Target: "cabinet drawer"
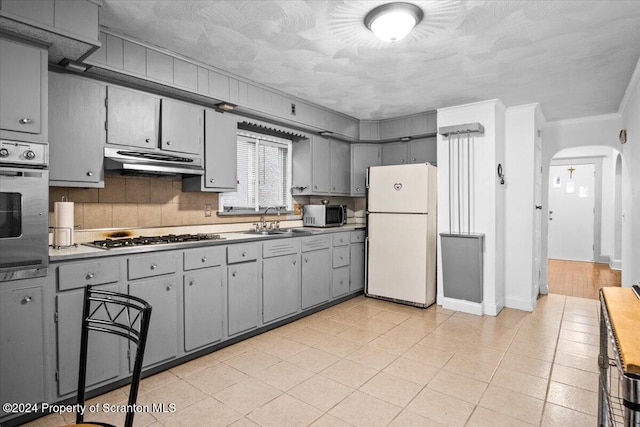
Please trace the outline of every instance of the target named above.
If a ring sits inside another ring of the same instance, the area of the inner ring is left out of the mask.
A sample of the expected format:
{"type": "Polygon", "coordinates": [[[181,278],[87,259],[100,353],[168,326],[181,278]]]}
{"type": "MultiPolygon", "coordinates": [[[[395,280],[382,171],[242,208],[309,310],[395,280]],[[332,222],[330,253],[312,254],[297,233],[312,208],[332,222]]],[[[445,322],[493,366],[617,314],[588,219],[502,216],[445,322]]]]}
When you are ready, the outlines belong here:
{"type": "Polygon", "coordinates": [[[120,278],[120,264],[117,259],[103,259],[99,261],[78,263],[61,265],[58,269],[58,290],[65,290],[83,287],[86,285],[96,285],[119,282],[120,278]]]}
{"type": "Polygon", "coordinates": [[[301,248],[302,252],[315,251],[313,250],[325,249],[329,248],[331,243],[331,237],[327,235],[319,236],[307,237],[303,238],[301,242],[301,248]]]}
{"type": "Polygon", "coordinates": [[[333,268],[335,268],[349,265],[349,247],[339,247],[333,249],[333,268]]]}
{"type": "Polygon", "coordinates": [[[296,254],[300,252],[300,239],[287,238],[289,239],[280,239],[263,243],[263,258],[267,258],[276,256],[296,254]]]}
{"type": "Polygon", "coordinates": [[[350,233],[348,232],[342,232],[338,233],[334,233],[332,234],[332,238],[333,246],[339,246],[348,245],[350,241],[350,233]]]}
{"type": "Polygon", "coordinates": [[[185,271],[209,267],[220,266],[224,261],[224,247],[206,247],[184,251],[184,269],[185,271]]]}
{"type": "Polygon", "coordinates": [[[348,292],[349,288],[349,267],[342,267],[333,270],[332,281],[332,296],[337,297],[342,295],[348,292]]]}
{"type": "Polygon", "coordinates": [[[168,274],[175,273],[176,269],[176,257],[174,253],[166,253],[162,254],[156,254],[147,256],[132,258],[128,258],[128,279],[131,280],[168,274]]]}
{"type": "Polygon", "coordinates": [[[232,245],[227,247],[227,261],[229,264],[248,261],[256,260],[258,256],[259,244],[239,244],[237,245],[232,245]]]}
{"type": "Polygon", "coordinates": [[[351,234],[351,240],[350,238],[351,243],[360,243],[365,241],[365,231],[363,230],[359,230],[355,231],[352,231],[351,234]]]}

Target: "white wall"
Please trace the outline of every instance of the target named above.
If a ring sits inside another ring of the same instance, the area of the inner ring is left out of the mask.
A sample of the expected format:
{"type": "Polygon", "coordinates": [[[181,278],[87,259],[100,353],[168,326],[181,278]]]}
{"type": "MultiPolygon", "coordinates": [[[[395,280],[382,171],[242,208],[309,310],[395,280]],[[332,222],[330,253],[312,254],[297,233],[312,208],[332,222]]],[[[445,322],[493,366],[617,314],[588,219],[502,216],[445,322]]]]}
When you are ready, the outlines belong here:
{"type": "Polygon", "coordinates": [[[627,287],[640,282],[640,157],[640,83],[640,60],[638,60],[634,73],[627,89],[620,108],[622,123],[618,129],[625,128],[627,132],[627,143],[620,145],[622,156],[622,212],[623,216],[622,229],[622,285],[627,287]]]}
{"type": "MultiPolygon", "coordinates": [[[[438,110],[438,127],[443,127],[478,122],[485,127],[485,135],[471,134],[471,164],[471,228],[473,232],[485,234],[483,285],[483,304],[478,304],[444,298],[443,291],[442,269],[438,269],[437,303],[447,308],[478,314],[496,315],[504,305],[504,186],[499,185],[496,175],[496,167],[498,163],[505,163],[504,106],[499,100],[491,100],[482,102],[447,108],[438,110]]],[[[449,227],[449,144],[442,135],[438,135],[438,233],[450,232],[449,227]]],[[[442,252],[440,246],[438,250],[439,264],[442,265],[442,252]]],[[[466,216],[463,216],[462,223],[466,224],[466,216]]]]}
{"type": "Polygon", "coordinates": [[[508,232],[505,237],[505,306],[530,311],[534,311],[536,304],[537,290],[534,271],[534,222],[536,213],[535,204],[535,147],[538,128],[537,117],[538,103],[506,108],[505,117],[505,131],[506,135],[504,172],[506,176],[505,195],[505,228],[508,232]]]}

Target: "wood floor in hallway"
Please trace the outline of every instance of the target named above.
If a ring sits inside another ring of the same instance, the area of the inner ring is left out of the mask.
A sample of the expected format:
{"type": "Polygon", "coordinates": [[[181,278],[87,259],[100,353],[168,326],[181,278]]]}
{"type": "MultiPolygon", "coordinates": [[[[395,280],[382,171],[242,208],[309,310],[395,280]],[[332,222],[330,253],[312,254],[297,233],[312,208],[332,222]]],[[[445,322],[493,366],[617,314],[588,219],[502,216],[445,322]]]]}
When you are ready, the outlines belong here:
{"type": "Polygon", "coordinates": [[[550,293],[592,299],[598,299],[598,291],[601,287],[616,286],[621,286],[621,272],[618,270],[611,270],[608,264],[548,259],[548,266],[547,281],[550,293]]]}

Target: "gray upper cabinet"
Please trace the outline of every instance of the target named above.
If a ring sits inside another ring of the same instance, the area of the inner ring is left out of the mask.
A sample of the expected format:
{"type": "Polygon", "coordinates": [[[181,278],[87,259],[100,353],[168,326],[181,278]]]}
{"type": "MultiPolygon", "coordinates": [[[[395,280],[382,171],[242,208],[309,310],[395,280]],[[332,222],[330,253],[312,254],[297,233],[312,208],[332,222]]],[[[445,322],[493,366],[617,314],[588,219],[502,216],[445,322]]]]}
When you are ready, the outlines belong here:
{"type": "Polygon", "coordinates": [[[200,154],[202,149],[204,109],[198,106],[168,99],[162,99],[161,142],[161,148],[164,150],[189,153],[194,154],[200,154]]]}
{"type": "Polygon", "coordinates": [[[160,101],[158,97],[141,92],[111,86],[107,87],[107,143],[130,146],[149,148],[157,148],[160,101]]]}
{"type": "Polygon", "coordinates": [[[350,196],[364,196],[366,193],[366,178],[367,168],[371,166],[376,166],[380,165],[381,159],[381,149],[379,144],[351,144],[351,185],[350,196]]]}
{"type": "Polygon", "coordinates": [[[331,181],[330,171],[331,151],[331,144],[329,139],[314,136],[312,139],[312,175],[313,193],[326,194],[330,193],[331,181]]]}
{"type": "Polygon", "coordinates": [[[232,115],[220,113],[210,109],[205,109],[205,118],[204,158],[205,170],[204,176],[183,177],[183,191],[210,191],[214,192],[233,191],[237,190],[237,117],[232,115]]]}
{"type": "Polygon", "coordinates": [[[350,191],[350,144],[345,142],[336,140],[331,140],[331,165],[330,169],[331,185],[330,193],[341,195],[348,195],[350,191]]]}
{"type": "Polygon", "coordinates": [[[408,147],[406,142],[395,142],[393,143],[388,143],[382,144],[382,165],[391,165],[408,164],[408,147]]]}
{"type": "Polygon", "coordinates": [[[437,163],[437,146],[435,137],[430,137],[428,138],[422,138],[409,141],[408,145],[409,153],[409,163],[437,163]]]}
{"type": "Polygon", "coordinates": [[[104,102],[106,87],[94,81],[65,74],[49,73],[49,98],[51,105],[49,109],[50,161],[50,185],[65,186],[97,187],[103,185],[103,150],[105,138],[104,120],[105,114],[104,102]]]}
{"type": "Polygon", "coordinates": [[[47,77],[47,50],[10,39],[0,38],[0,138],[30,141],[47,141],[47,106],[48,102],[47,77]]]}
{"type": "Polygon", "coordinates": [[[350,148],[349,143],[330,139],[319,136],[312,136],[311,138],[295,143],[293,147],[293,171],[292,178],[293,184],[292,195],[348,195],[350,183],[350,148]]]}
{"type": "MultiPolygon", "coordinates": [[[[3,404],[8,403],[35,403],[45,401],[45,381],[44,360],[46,352],[44,350],[44,326],[43,309],[45,305],[43,298],[43,283],[38,280],[23,281],[25,286],[15,290],[7,289],[0,291],[0,346],[2,350],[2,363],[0,363],[0,400],[3,404]]],[[[3,410],[0,414],[0,419],[10,412],[3,410]]]]}
{"type": "Polygon", "coordinates": [[[418,163],[436,163],[437,159],[437,146],[435,137],[428,137],[408,141],[404,141],[382,144],[382,165],[392,165],[418,163]]]}

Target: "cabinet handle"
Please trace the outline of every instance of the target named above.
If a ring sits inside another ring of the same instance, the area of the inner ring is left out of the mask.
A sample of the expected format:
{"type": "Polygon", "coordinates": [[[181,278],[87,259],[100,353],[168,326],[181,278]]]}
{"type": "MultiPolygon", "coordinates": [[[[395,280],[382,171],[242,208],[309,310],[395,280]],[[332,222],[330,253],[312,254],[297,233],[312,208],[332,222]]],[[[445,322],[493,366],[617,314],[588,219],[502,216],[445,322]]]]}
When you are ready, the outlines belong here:
{"type": "Polygon", "coordinates": [[[215,181],[215,179],[210,179],[209,182],[213,184],[215,181]]]}
{"type": "Polygon", "coordinates": [[[343,280],[340,280],[339,284],[342,285],[343,285],[343,280]]]}
{"type": "Polygon", "coordinates": [[[293,260],[292,263],[294,265],[296,265],[297,261],[295,260],[293,260]]]}
{"type": "Polygon", "coordinates": [[[305,257],[304,261],[306,262],[304,263],[308,263],[308,257],[305,257]]]}
{"type": "Polygon", "coordinates": [[[193,286],[195,284],[195,280],[193,279],[191,279],[189,283],[189,286],[193,286]]]}
{"type": "Polygon", "coordinates": [[[360,191],[360,188],[356,188],[356,191],[360,191]]]}
{"type": "Polygon", "coordinates": [[[236,271],[232,272],[232,276],[235,277],[236,277],[236,272],[234,272],[236,271]]]}
{"type": "Polygon", "coordinates": [[[32,297],[30,296],[26,296],[22,299],[21,304],[23,305],[27,304],[32,301],[32,297]]]}
{"type": "Polygon", "coordinates": [[[91,171],[89,171],[85,174],[90,177],[93,176],[93,172],[91,171]]]}
{"type": "Polygon", "coordinates": [[[317,189],[317,185],[313,187],[315,188],[314,189],[318,190],[317,189]]]}
{"type": "Polygon", "coordinates": [[[29,118],[21,118],[20,120],[19,118],[19,123],[25,125],[25,124],[29,124],[33,123],[33,120],[29,118]]]}
{"type": "Polygon", "coordinates": [[[166,290],[168,291],[172,290],[173,286],[174,285],[170,284],[168,286],[167,284],[166,290]]]}
{"type": "Polygon", "coordinates": [[[340,260],[343,260],[344,259],[343,256],[340,256],[340,260]]]}
{"type": "Polygon", "coordinates": [[[206,255],[204,258],[203,256],[201,260],[203,264],[204,263],[207,261],[206,255]]]}
{"type": "Polygon", "coordinates": [[[335,187],[332,188],[334,192],[336,189],[335,187]]]}
{"type": "Polygon", "coordinates": [[[246,252],[242,252],[242,257],[246,257],[246,252]]]}
{"type": "Polygon", "coordinates": [[[157,268],[157,264],[152,264],[150,267],[151,270],[156,270],[157,268]]]}
{"type": "Polygon", "coordinates": [[[171,141],[167,141],[166,144],[166,145],[170,146],[168,145],[172,145],[172,142],[171,141]]]}
{"type": "Polygon", "coordinates": [[[147,143],[151,142],[150,141],[150,138],[146,138],[145,141],[147,143]]]}
{"type": "Polygon", "coordinates": [[[401,163],[405,163],[405,159],[401,159],[401,163]]]}
{"type": "Polygon", "coordinates": [[[95,276],[96,275],[92,272],[90,272],[86,275],[86,279],[89,280],[94,278],[95,276]]]}

